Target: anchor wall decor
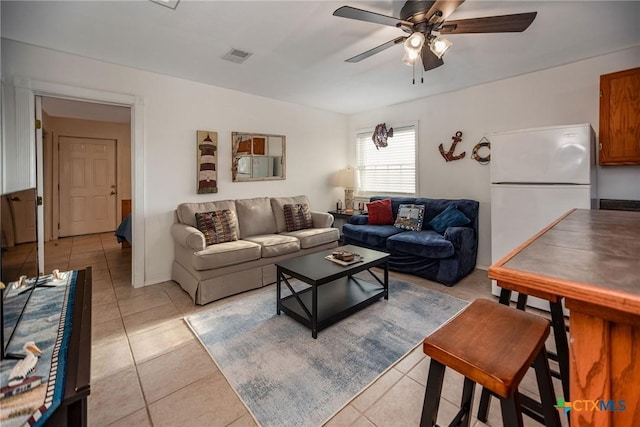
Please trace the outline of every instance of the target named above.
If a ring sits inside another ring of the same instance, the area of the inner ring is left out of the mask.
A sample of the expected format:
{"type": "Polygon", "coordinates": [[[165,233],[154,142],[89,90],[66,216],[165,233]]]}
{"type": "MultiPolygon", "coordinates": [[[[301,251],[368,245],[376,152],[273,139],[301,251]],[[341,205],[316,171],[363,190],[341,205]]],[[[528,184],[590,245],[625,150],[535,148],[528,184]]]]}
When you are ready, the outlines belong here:
{"type": "Polygon", "coordinates": [[[457,155],[453,154],[457,145],[462,139],[462,135],[463,135],[461,131],[457,131],[451,139],[453,140],[452,144],[448,151],[445,152],[442,144],[439,145],[439,149],[440,153],[447,162],[461,159],[465,157],[466,153],[467,152],[463,152],[457,155]]]}

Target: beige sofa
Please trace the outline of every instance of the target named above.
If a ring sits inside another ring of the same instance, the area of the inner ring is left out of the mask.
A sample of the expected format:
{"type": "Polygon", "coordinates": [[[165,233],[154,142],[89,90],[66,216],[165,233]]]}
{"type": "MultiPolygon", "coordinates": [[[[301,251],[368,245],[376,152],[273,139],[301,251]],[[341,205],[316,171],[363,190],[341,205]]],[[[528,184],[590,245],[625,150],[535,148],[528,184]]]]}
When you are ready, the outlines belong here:
{"type": "Polygon", "coordinates": [[[175,255],[172,270],[172,277],[192,298],[196,304],[205,304],[235,294],[267,285],[276,282],[276,270],[275,263],[282,260],[337,247],[339,238],[339,229],[331,227],[333,223],[333,216],[323,212],[311,212],[314,227],[295,231],[287,232],[284,211],[284,204],[309,204],[307,196],[302,196],[272,198],[266,197],[198,203],[183,203],[178,206],[176,212],[176,223],[172,224],[171,232],[175,242],[175,255]],[[205,236],[196,226],[195,212],[212,212],[227,209],[235,212],[237,219],[237,230],[238,240],[210,245],[205,245],[205,236]]]}

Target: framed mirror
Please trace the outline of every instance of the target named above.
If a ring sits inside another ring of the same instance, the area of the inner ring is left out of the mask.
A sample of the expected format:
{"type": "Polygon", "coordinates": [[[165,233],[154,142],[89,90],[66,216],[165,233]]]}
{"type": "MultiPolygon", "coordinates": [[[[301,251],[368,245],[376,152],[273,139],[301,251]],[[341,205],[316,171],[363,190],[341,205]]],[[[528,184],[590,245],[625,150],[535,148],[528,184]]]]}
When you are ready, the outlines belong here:
{"type": "Polygon", "coordinates": [[[232,132],[232,178],[233,182],[272,180],[282,180],[286,178],[286,137],[283,135],[278,135],[238,132],[232,132]]]}

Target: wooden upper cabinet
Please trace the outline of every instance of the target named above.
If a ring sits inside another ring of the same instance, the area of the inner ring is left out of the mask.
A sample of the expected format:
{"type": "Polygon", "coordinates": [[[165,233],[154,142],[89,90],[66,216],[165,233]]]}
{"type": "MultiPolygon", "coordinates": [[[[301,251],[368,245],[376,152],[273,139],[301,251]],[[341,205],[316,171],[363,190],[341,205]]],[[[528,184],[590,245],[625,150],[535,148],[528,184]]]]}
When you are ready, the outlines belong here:
{"type": "Polygon", "coordinates": [[[599,165],[640,165],[640,67],[600,76],[600,112],[599,135],[600,146],[599,165]]]}

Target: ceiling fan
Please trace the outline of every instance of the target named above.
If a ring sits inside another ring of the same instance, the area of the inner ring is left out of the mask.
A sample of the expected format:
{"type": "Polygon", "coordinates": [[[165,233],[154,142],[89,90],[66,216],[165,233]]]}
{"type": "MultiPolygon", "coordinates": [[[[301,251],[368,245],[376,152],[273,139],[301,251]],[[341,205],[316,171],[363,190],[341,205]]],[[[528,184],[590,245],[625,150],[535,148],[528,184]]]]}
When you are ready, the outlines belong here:
{"type": "Polygon", "coordinates": [[[452,44],[441,35],[444,34],[521,32],[527,29],[536,17],[537,12],[524,13],[446,21],[446,18],[462,4],[465,0],[448,0],[414,1],[409,0],[402,7],[399,18],[389,16],[348,6],[343,6],[334,11],[333,15],[336,16],[400,28],[409,35],[398,37],[374,48],[346,60],[346,62],[358,62],[397,44],[403,43],[406,53],[403,61],[409,65],[415,65],[418,59],[421,58],[424,70],[427,71],[443,65],[442,57],[452,44]]]}

